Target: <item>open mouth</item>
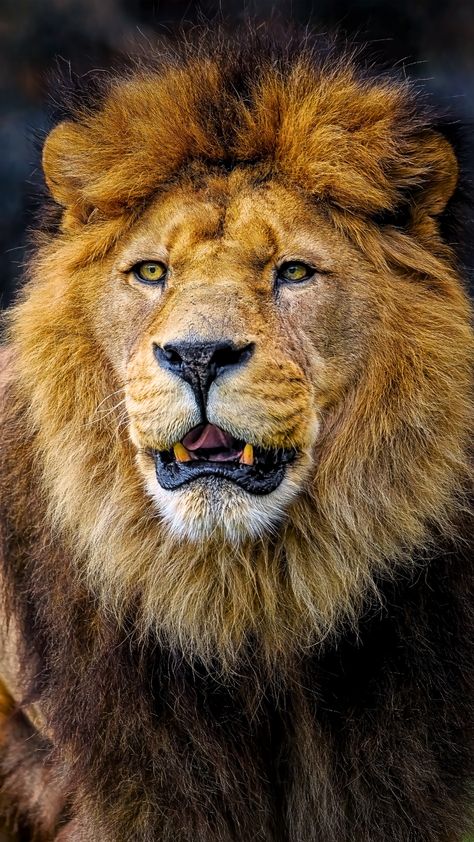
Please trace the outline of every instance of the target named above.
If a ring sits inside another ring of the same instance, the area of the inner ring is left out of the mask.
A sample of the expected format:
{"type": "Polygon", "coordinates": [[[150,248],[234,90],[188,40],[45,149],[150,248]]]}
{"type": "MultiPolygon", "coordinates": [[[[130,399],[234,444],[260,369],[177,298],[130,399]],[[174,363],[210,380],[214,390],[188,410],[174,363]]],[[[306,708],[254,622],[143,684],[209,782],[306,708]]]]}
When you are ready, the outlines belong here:
{"type": "Polygon", "coordinates": [[[286,466],[296,458],[296,450],[270,450],[261,448],[237,439],[229,433],[214,425],[207,423],[194,428],[169,451],[154,451],[156,475],[161,486],[166,489],[175,489],[200,478],[220,478],[230,480],[248,492],[254,494],[267,494],[276,489],[284,478],[286,466]]]}

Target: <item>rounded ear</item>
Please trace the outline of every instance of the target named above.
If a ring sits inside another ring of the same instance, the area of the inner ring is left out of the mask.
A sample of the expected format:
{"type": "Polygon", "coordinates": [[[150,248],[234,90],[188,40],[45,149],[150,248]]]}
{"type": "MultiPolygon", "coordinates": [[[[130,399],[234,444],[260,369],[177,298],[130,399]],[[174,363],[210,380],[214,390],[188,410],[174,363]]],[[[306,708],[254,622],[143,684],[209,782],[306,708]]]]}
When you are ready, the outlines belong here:
{"type": "Polygon", "coordinates": [[[82,192],[82,188],[84,184],[84,166],[86,158],[85,142],[83,130],[80,126],[72,122],[67,121],[59,124],[51,131],[47,137],[43,148],[42,163],[47,185],[54,199],[58,204],[71,211],[73,216],[84,220],[90,210],[86,206],[82,192]]]}
{"type": "Polygon", "coordinates": [[[457,185],[459,171],[457,159],[453,148],[449,141],[438,132],[430,131],[423,134],[419,139],[419,144],[416,155],[425,173],[422,179],[422,185],[417,197],[417,204],[421,205],[427,214],[431,216],[437,216],[443,212],[457,185]]]}

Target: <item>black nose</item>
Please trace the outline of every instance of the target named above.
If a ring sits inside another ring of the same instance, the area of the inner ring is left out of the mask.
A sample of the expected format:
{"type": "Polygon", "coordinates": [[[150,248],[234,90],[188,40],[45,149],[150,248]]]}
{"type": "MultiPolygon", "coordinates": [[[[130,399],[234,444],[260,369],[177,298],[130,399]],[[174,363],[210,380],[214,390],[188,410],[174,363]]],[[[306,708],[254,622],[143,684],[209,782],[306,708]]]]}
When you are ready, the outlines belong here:
{"type": "Polygon", "coordinates": [[[212,383],[218,376],[228,370],[242,365],[251,357],[254,347],[253,343],[242,345],[238,345],[231,341],[209,342],[184,342],[168,343],[163,346],[154,345],[154,355],[161,366],[172,372],[191,384],[201,404],[205,404],[207,394],[212,383]]]}

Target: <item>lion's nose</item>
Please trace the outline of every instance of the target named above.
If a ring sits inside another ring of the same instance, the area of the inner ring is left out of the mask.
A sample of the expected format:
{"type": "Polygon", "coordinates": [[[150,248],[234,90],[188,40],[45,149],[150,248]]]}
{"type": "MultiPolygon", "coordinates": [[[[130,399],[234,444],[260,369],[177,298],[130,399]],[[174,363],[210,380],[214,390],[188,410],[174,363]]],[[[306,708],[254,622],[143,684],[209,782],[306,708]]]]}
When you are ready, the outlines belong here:
{"type": "Polygon", "coordinates": [[[162,346],[154,344],[153,348],[155,357],[162,367],[172,372],[191,384],[200,402],[204,404],[211,384],[218,376],[247,362],[253,353],[254,349],[254,343],[238,345],[232,341],[208,342],[182,342],[169,342],[162,346]]]}

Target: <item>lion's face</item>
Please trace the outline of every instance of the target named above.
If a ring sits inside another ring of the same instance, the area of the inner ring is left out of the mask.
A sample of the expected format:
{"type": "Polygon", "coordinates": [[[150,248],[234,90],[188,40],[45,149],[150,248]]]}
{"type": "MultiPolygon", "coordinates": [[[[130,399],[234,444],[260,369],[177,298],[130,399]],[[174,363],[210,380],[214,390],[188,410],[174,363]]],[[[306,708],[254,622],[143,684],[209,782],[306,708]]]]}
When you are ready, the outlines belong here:
{"type": "Polygon", "coordinates": [[[244,173],[235,172],[230,178],[216,177],[200,189],[175,189],[154,203],[117,252],[97,313],[99,332],[124,387],[131,436],[137,451],[137,463],[148,491],[173,533],[195,539],[220,531],[233,540],[261,534],[280,521],[289,504],[314,473],[315,447],[324,427],[324,417],[342,397],[361,364],[361,347],[366,347],[374,307],[367,277],[360,284],[361,264],[345,246],[326,215],[300,193],[275,183],[255,187],[244,173]]]}

